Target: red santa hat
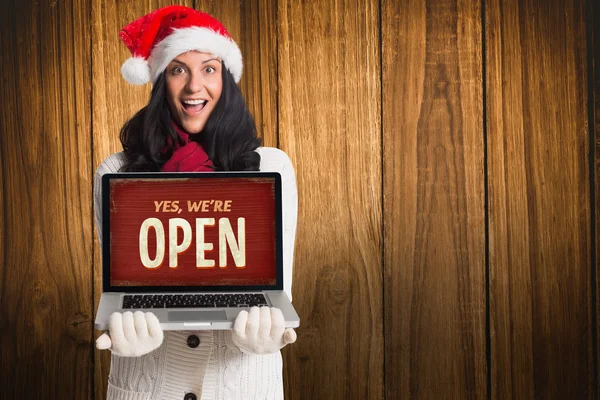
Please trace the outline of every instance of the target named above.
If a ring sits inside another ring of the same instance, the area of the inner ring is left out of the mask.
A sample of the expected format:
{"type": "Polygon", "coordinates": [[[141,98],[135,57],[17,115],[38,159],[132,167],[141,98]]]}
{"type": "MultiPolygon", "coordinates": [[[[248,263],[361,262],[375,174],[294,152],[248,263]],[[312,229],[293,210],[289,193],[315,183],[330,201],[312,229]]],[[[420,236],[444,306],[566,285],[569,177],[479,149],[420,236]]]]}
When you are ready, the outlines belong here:
{"type": "Polygon", "coordinates": [[[180,54],[193,50],[210,53],[221,58],[237,84],[241,78],[243,66],[241,51],[222,24],[216,19],[208,14],[183,6],[168,6],[156,10],[130,23],[119,32],[119,36],[133,55],[121,66],[121,72],[124,78],[130,83],[139,85],[150,82],[154,83],[158,77],[172,60],[180,54]]]}

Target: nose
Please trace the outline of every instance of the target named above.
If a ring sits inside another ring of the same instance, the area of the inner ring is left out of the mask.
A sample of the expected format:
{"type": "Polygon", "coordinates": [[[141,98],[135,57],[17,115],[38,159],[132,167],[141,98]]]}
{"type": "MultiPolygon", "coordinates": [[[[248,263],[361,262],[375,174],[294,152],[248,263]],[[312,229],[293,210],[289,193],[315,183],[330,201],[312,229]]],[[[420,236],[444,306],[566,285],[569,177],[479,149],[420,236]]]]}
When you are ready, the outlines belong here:
{"type": "Polygon", "coordinates": [[[194,93],[201,91],[204,86],[204,78],[201,72],[197,72],[193,71],[188,74],[188,78],[187,87],[188,91],[194,93]]]}

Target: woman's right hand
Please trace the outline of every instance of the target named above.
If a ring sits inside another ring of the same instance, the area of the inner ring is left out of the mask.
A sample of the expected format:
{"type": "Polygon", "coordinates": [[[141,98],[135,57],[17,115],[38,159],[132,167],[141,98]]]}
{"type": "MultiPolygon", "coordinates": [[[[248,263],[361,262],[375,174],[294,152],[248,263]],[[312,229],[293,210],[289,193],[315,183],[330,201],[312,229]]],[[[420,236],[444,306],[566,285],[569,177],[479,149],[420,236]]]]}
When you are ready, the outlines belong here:
{"type": "Polygon", "coordinates": [[[157,348],[162,344],[163,338],[163,331],[157,318],[153,313],[149,312],[144,313],[140,311],[133,313],[128,311],[123,314],[116,312],[111,315],[109,319],[109,332],[102,334],[96,341],[96,347],[101,350],[104,349],[109,349],[113,354],[124,357],[138,357],[149,353],[157,348]]]}

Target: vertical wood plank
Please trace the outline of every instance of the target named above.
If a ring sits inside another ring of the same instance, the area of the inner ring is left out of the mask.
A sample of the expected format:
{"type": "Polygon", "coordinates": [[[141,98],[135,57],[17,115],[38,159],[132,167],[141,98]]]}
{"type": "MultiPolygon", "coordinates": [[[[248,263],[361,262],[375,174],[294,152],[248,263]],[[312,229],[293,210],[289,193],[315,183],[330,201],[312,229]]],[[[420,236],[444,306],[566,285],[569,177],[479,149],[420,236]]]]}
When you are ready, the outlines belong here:
{"type": "MultiPolygon", "coordinates": [[[[122,63],[132,55],[118,37],[118,32],[128,23],[160,7],[175,4],[193,7],[193,0],[183,0],[174,2],[163,0],[152,0],[129,2],[107,2],[99,0],[92,0],[92,66],[93,100],[92,114],[93,124],[93,163],[94,171],[106,157],[113,153],[123,151],[118,135],[124,123],[148,103],[150,96],[151,84],[140,86],[131,85],[122,78],[120,71],[122,63]]],[[[110,372],[110,352],[94,349],[94,394],[96,399],[106,398],[109,370],[110,372]]],[[[97,240],[97,233],[94,228],[94,318],[102,290],[102,270],[101,249],[97,240]]],[[[95,338],[102,334],[95,330],[95,338]]]]}
{"type": "Polygon", "coordinates": [[[492,396],[501,399],[515,397],[538,398],[593,398],[592,317],[590,270],[591,261],[587,105],[585,17],[583,1],[515,1],[486,0],[486,39],[489,193],[492,396]]]}
{"type": "Polygon", "coordinates": [[[1,135],[0,140],[2,196],[2,256],[0,288],[0,383],[2,394],[8,398],[89,398],[91,394],[90,355],[92,320],[92,236],[90,130],[90,68],[89,1],[60,2],[11,1],[4,9],[1,17],[0,54],[2,69],[1,135]]]}
{"type": "Polygon", "coordinates": [[[593,305],[595,313],[595,343],[596,347],[593,362],[595,377],[595,393],[596,397],[600,391],[600,372],[598,368],[600,341],[598,334],[600,327],[599,322],[600,302],[598,294],[600,287],[600,283],[598,267],[600,263],[600,236],[599,232],[600,224],[600,7],[595,2],[587,2],[587,16],[586,20],[587,28],[587,48],[591,59],[588,63],[588,77],[591,88],[592,113],[590,122],[590,134],[591,158],[591,172],[593,180],[592,210],[594,210],[592,232],[592,240],[595,240],[595,252],[592,262],[592,277],[596,279],[593,283],[595,291],[595,304],[593,305]]]}
{"type": "Polygon", "coordinates": [[[241,82],[242,91],[256,123],[259,136],[263,138],[263,146],[275,147],[279,145],[277,119],[277,0],[255,0],[251,1],[245,0],[242,4],[241,14],[244,19],[244,27],[241,37],[241,41],[244,58],[244,75],[241,82]]]}
{"type": "Polygon", "coordinates": [[[481,10],[478,1],[424,1],[382,2],[382,13],[384,164],[385,344],[386,398],[486,398],[485,299],[485,248],[483,142],[481,10]]]}
{"type": "Polygon", "coordinates": [[[383,394],[382,257],[380,76],[379,5],[377,1],[302,2],[282,0],[278,2],[278,59],[279,145],[291,158],[296,170],[299,199],[299,210],[293,286],[294,304],[301,317],[298,341],[285,352],[284,379],[287,399],[381,399],[383,394]]]}

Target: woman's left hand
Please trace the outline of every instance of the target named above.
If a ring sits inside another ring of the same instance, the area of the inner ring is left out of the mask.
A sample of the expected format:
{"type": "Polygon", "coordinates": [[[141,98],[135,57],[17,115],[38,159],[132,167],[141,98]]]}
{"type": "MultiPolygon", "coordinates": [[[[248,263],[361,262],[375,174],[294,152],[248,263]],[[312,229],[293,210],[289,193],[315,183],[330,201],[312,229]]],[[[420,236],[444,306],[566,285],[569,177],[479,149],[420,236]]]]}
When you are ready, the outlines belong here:
{"type": "Polygon", "coordinates": [[[248,354],[264,354],[275,353],[288,344],[295,343],[297,336],[295,332],[292,328],[285,329],[285,321],[281,310],[277,308],[261,307],[252,307],[249,313],[244,310],[239,313],[234,323],[232,334],[232,339],[235,345],[239,347],[242,351],[248,354]]]}

